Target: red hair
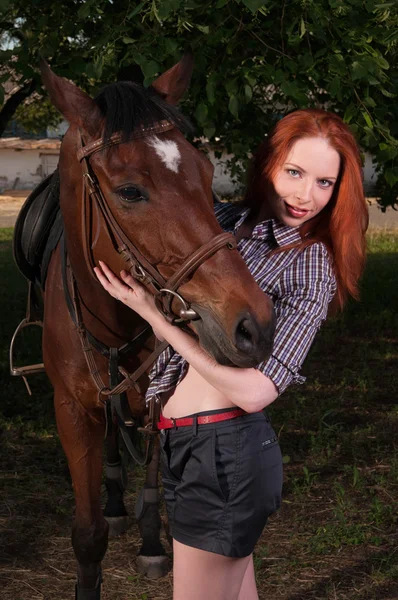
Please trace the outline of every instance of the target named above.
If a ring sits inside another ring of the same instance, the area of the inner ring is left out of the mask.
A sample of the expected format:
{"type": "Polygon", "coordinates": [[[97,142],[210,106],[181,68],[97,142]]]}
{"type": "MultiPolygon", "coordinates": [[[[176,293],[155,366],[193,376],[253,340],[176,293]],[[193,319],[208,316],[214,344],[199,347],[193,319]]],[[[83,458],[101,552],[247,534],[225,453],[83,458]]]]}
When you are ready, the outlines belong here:
{"type": "Polygon", "coordinates": [[[250,207],[254,218],[258,215],[261,207],[266,201],[273,189],[273,179],[284,163],[294,143],[301,138],[322,137],[340,154],[340,170],[333,194],[325,208],[316,216],[300,226],[301,242],[284,247],[283,251],[297,246],[301,250],[315,242],[323,242],[331,255],[337,282],[337,292],[333,302],[334,309],[341,309],[349,296],[358,299],[358,280],[364,269],[366,245],[365,235],[368,224],[368,210],[364,194],[362,180],[362,163],[359,150],[353,135],[346,124],[335,114],[317,109],[307,109],[294,111],[279,121],[272,132],[261,145],[254,156],[244,204],[250,207]]]}

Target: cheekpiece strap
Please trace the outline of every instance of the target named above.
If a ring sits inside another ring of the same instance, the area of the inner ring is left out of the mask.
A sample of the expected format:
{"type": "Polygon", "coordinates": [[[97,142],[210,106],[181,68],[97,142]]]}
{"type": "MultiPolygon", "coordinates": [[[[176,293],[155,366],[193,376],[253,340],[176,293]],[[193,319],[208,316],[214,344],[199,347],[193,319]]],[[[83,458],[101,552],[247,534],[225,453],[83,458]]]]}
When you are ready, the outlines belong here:
{"type": "Polygon", "coordinates": [[[121,132],[114,133],[107,142],[103,142],[102,138],[88,144],[79,149],[77,153],[77,157],[79,161],[105,148],[125,142],[128,142],[135,139],[164,132],[173,129],[174,125],[170,122],[166,120],[158,122],[151,126],[139,128],[127,137],[121,132]]]}

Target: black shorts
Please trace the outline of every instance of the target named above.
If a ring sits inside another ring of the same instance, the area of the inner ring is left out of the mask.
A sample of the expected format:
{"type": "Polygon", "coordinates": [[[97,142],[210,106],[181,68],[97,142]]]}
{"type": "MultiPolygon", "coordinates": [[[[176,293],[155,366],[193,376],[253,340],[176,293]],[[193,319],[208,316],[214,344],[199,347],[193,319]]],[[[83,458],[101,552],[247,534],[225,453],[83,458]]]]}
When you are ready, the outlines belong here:
{"type": "MultiPolygon", "coordinates": [[[[243,557],[251,554],[269,516],[280,507],[283,475],[281,452],[276,435],[267,416],[263,413],[255,413],[222,422],[176,428],[161,431],[162,465],[163,485],[171,535],[178,541],[189,546],[230,557],[243,557]]],[[[200,413],[201,415],[227,411],[223,409],[200,413]]]]}

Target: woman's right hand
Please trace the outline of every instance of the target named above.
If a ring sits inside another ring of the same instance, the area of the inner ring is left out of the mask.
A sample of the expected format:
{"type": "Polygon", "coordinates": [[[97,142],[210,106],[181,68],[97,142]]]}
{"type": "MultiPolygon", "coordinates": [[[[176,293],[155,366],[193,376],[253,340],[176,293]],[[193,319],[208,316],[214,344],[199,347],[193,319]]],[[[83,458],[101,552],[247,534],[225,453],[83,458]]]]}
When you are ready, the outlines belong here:
{"type": "Polygon", "coordinates": [[[119,279],[107,265],[99,260],[99,267],[95,267],[94,271],[99,281],[103,287],[111,296],[125,304],[137,313],[151,325],[159,321],[160,314],[155,305],[154,297],[147,291],[143,285],[136,280],[126,271],[121,271],[119,279]]]}

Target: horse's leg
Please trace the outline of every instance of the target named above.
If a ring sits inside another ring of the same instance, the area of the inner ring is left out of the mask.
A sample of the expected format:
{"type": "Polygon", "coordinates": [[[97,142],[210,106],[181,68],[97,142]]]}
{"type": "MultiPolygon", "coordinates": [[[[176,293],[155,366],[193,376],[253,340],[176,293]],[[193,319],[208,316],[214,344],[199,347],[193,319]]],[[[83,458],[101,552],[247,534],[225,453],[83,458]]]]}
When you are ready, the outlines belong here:
{"type": "Polygon", "coordinates": [[[136,515],[142,539],[142,545],[140,549],[137,564],[137,570],[150,578],[158,578],[166,575],[170,568],[170,563],[160,539],[161,522],[159,510],[159,495],[158,474],[160,454],[159,438],[157,436],[154,444],[153,453],[151,461],[147,467],[144,488],[142,489],[136,505],[136,515]]]}
{"type": "Polygon", "coordinates": [[[127,519],[128,514],[125,507],[123,499],[123,495],[126,488],[126,476],[121,461],[121,456],[119,450],[119,430],[115,421],[108,425],[112,427],[111,434],[105,439],[106,455],[106,479],[105,484],[107,491],[107,503],[104,511],[104,515],[109,525],[109,536],[112,537],[126,533],[128,524],[127,519]]]}
{"type": "Polygon", "coordinates": [[[55,389],[55,404],[58,432],[67,458],[72,479],[76,504],[76,512],[72,530],[72,543],[77,561],[77,572],[78,578],[76,592],[76,600],[100,600],[101,572],[101,562],[107,549],[108,533],[108,524],[104,518],[100,505],[100,494],[102,475],[102,454],[104,426],[100,409],[95,409],[88,413],[80,404],[66,392],[55,389]]]}

